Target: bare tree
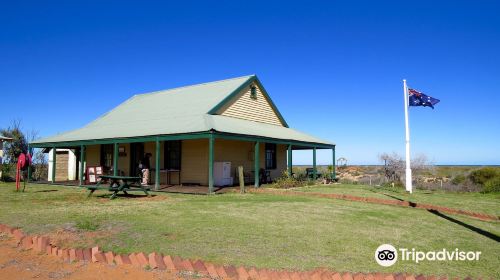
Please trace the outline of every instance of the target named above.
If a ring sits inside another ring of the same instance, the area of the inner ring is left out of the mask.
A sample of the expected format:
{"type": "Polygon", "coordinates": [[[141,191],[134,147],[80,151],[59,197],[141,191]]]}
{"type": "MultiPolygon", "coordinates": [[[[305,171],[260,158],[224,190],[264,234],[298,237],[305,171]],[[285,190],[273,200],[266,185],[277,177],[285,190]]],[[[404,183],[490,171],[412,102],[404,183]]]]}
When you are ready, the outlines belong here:
{"type": "Polygon", "coordinates": [[[417,171],[421,170],[425,170],[429,168],[432,165],[425,154],[421,154],[414,156],[411,160],[411,167],[412,169],[417,171]]]}
{"type": "MultiPolygon", "coordinates": [[[[44,153],[43,154],[43,149],[38,149],[34,148],[32,152],[32,158],[33,164],[41,164],[46,163],[46,157],[44,153]]],[[[36,130],[32,129],[32,130],[25,133],[28,143],[35,141],[35,140],[39,139],[39,132],[36,130]]]]}
{"type": "MultiPolygon", "coordinates": [[[[384,174],[387,179],[392,182],[399,182],[403,176],[406,167],[405,161],[402,156],[396,153],[388,154],[389,153],[384,153],[379,156],[379,160],[384,163],[384,174]]],[[[426,155],[421,154],[414,157],[411,161],[411,166],[413,170],[418,171],[424,170],[429,168],[430,164],[428,160],[426,155]]]]}
{"type": "Polygon", "coordinates": [[[401,177],[401,174],[405,167],[404,166],[404,161],[400,155],[396,153],[388,154],[389,153],[384,153],[380,155],[379,156],[379,160],[383,162],[384,164],[384,174],[388,181],[400,181],[401,177]]]}
{"type": "MultiPolygon", "coordinates": [[[[32,153],[32,162],[33,168],[32,179],[39,180],[44,177],[47,173],[48,167],[48,162],[47,155],[42,151],[44,150],[39,148],[35,148],[31,151],[32,153]]],[[[39,139],[39,131],[33,129],[25,133],[27,140],[28,138],[28,143],[39,139]]]]}

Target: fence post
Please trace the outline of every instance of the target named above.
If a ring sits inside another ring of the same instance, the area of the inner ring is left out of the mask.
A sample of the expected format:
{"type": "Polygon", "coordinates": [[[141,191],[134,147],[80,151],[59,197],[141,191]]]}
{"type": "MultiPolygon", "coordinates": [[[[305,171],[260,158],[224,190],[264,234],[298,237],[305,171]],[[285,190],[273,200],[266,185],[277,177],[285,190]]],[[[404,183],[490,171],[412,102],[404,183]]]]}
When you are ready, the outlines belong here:
{"type": "Polygon", "coordinates": [[[241,193],[245,193],[245,189],[244,178],[243,166],[238,166],[238,173],[239,177],[240,191],[241,193]]]}

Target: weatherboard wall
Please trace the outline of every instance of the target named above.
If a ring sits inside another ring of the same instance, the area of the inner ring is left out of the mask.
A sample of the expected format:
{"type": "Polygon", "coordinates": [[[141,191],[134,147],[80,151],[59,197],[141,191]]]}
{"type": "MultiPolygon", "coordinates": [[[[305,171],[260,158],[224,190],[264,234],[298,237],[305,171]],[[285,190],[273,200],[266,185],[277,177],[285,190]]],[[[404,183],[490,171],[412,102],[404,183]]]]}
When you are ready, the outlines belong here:
{"type": "Polygon", "coordinates": [[[87,166],[99,166],[100,164],[100,145],[88,145],[90,146],[86,146],[86,155],[85,157],[87,166]]]}
{"type": "Polygon", "coordinates": [[[125,143],[123,144],[119,144],[119,148],[124,148],[125,152],[119,155],[118,160],[118,167],[119,173],[117,174],[124,175],[129,175],[130,173],[130,145],[129,143],[125,143]]]}
{"type": "Polygon", "coordinates": [[[186,140],[182,141],[181,168],[181,179],[183,183],[190,183],[204,185],[208,185],[208,139],[199,139],[197,140],[186,140]]]}
{"type": "Polygon", "coordinates": [[[221,115],[231,117],[247,120],[271,124],[281,126],[283,125],[278,116],[272,107],[269,101],[262,92],[260,88],[256,85],[256,99],[251,96],[251,85],[246,87],[227,104],[220,109],[218,113],[221,115]]]}
{"type": "MultiPolygon", "coordinates": [[[[208,139],[199,139],[195,140],[182,140],[181,167],[181,182],[185,184],[191,184],[208,185],[208,139]]],[[[214,149],[214,161],[220,161],[231,162],[231,175],[234,180],[234,184],[238,184],[237,173],[237,166],[244,166],[244,171],[253,181],[254,161],[254,142],[220,139],[216,139],[214,149]]],[[[270,171],[271,178],[276,178],[282,175],[286,169],[287,151],[287,145],[278,144],[276,152],[277,164],[277,168],[270,171]]],[[[119,148],[124,148],[125,153],[118,157],[118,170],[120,175],[130,175],[130,162],[131,158],[130,144],[127,143],[123,144],[119,144],[119,148]]],[[[101,166],[100,157],[101,145],[90,145],[86,147],[86,166],[101,166]]],[[[68,180],[68,162],[67,157],[63,159],[58,153],[56,160],[56,181],[64,181],[68,180]]],[[[150,160],[151,168],[155,169],[156,159],[155,153],[156,149],[156,142],[144,142],[144,152],[153,154],[150,160]]],[[[259,148],[260,154],[260,168],[265,168],[265,143],[261,143],[259,148]]],[[[160,169],[164,169],[164,143],[160,142],[160,169]]],[[[165,173],[161,173],[160,178],[161,185],[166,183],[166,177],[165,173]]],[[[154,185],[155,181],[154,172],[150,172],[150,183],[154,185]]],[[[172,174],[172,183],[177,183],[177,174],[172,174]]],[[[51,173],[49,170],[49,178],[51,173]]]]}
{"type": "MultiPolygon", "coordinates": [[[[253,179],[252,173],[255,169],[254,164],[254,142],[238,141],[221,139],[217,139],[215,142],[214,161],[231,162],[231,175],[234,179],[234,183],[237,184],[238,180],[236,171],[238,166],[243,166],[245,174],[249,175],[253,179]]],[[[277,164],[277,168],[270,171],[271,178],[278,178],[286,169],[286,145],[277,145],[276,156],[277,164]]],[[[259,149],[259,164],[260,168],[265,168],[265,143],[261,143],[259,149]]]]}

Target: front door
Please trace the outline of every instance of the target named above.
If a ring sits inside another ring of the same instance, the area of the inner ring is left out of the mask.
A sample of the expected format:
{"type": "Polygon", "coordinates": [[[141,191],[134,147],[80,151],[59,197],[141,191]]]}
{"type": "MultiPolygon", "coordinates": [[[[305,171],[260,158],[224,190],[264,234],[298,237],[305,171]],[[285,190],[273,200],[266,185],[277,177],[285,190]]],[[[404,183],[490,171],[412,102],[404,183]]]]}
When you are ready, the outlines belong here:
{"type": "Polygon", "coordinates": [[[138,167],[141,161],[144,156],[144,143],[131,143],[130,146],[130,176],[141,176],[140,172],[139,167],[138,167]]]}

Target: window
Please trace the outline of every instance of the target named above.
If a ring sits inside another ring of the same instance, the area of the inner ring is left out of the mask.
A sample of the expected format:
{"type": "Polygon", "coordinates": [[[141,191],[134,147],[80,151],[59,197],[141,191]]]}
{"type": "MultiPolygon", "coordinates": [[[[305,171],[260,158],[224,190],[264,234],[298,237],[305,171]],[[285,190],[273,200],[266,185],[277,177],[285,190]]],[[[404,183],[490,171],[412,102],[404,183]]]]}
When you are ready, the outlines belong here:
{"type": "Polygon", "coordinates": [[[268,143],[266,143],[265,146],[265,165],[266,169],[275,169],[277,168],[276,149],[276,144],[268,143]]]}
{"type": "Polygon", "coordinates": [[[250,88],[250,97],[253,99],[257,99],[257,89],[255,85],[252,85],[250,88]]]}
{"type": "Polygon", "coordinates": [[[113,165],[114,144],[103,144],[102,146],[101,144],[100,155],[100,162],[103,167],[104,167],[104,172],[108,172],[112,169],[113,165]]]}
{"type": "Polygon", "coordinates": [[[181,143],[183,143],[179,140],[177,141],[166,141],[165,143],[164,154],[164,161],[165,169],[171,169],[180,170],[181,168],[181,143]]]}

